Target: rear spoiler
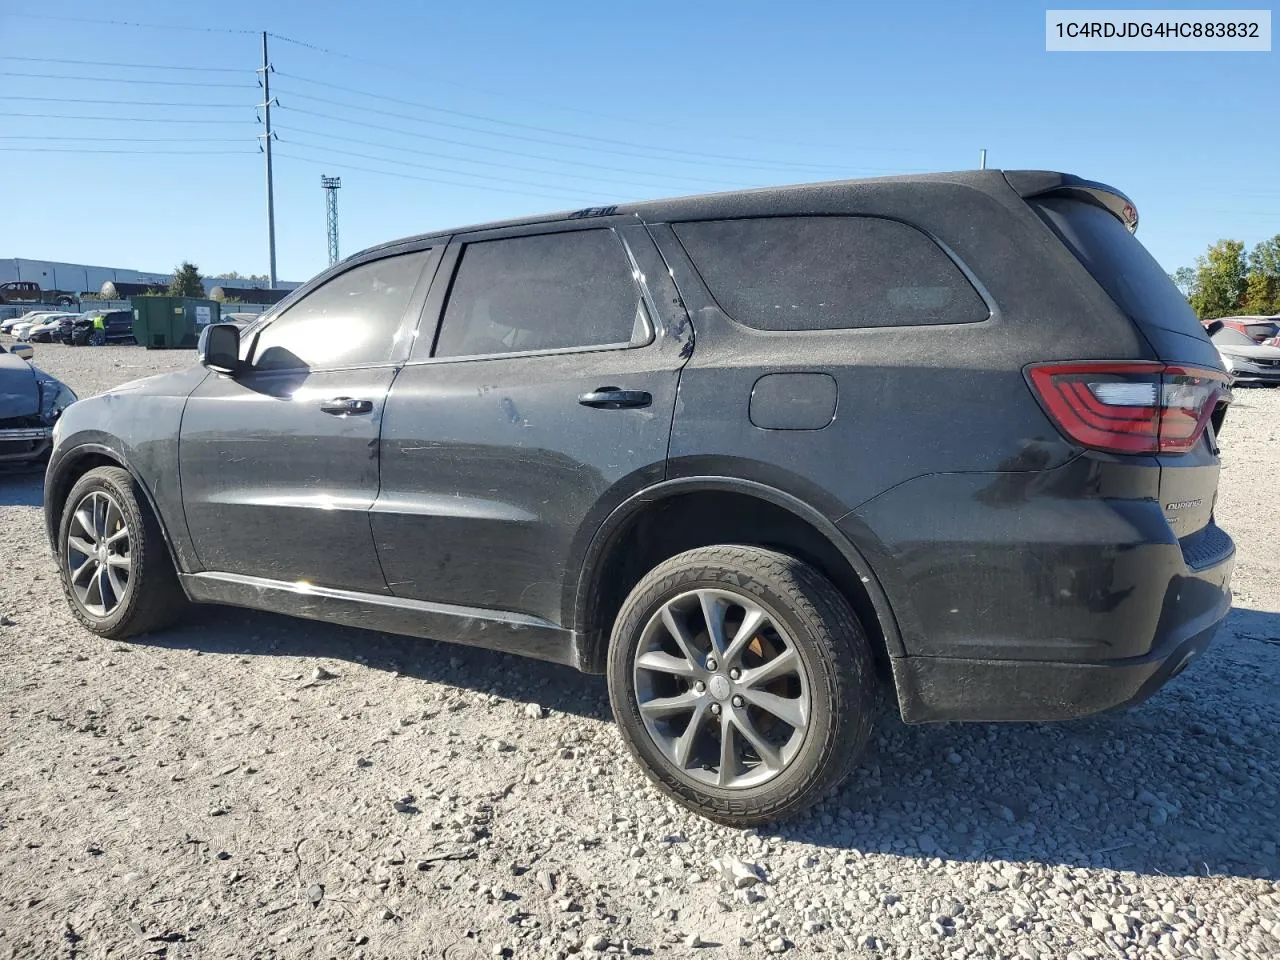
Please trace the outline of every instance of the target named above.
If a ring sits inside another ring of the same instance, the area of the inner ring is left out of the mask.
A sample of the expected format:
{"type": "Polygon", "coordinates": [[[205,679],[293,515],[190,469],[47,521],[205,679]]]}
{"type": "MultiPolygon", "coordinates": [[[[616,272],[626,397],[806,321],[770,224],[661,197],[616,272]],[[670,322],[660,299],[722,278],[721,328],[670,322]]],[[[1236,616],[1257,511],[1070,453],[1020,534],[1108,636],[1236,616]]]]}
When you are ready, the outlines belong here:
{"type": "Polygon", "coordinates": [[[1004,176],[1012,188],[1024,199],[1046,196],[1070,196],[1104,208],[1122,222],[1130,233],[1135,233],[1138,225],[1138,212],[1132,200],[1115,188],[1102,183],[1086,180],[1067,174],[1049,171],[1004,171],[1004,176]]]}

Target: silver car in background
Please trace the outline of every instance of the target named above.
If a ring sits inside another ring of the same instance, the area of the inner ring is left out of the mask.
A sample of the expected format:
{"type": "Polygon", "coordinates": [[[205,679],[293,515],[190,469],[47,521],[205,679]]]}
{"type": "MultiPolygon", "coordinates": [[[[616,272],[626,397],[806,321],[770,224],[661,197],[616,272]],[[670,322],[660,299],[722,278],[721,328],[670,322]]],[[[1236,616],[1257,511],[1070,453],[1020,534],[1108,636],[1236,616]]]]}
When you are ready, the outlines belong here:
{"type": "Polygon", "coordinates": [[[1250,336],[1229,326],[1224,326],[1211,335],[1211,339],[1217,348],[1233,378],[1233,382],[1239,384],[1280,385],[1280,346],[1257,342],[1250,336]]]}

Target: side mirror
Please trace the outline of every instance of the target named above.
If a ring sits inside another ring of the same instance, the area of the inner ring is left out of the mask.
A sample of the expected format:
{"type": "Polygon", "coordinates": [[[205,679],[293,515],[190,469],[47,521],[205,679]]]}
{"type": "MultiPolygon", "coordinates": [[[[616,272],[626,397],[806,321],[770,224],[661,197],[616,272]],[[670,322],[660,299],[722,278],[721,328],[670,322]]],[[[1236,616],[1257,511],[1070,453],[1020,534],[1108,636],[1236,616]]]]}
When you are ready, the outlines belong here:
{"type": "Polygon", "coordinates": [[[1205,325],[1206,333],[1211,337],[1224,328],[1224,323],[1220,320],[1214,320],[1205,325]]]}
{"type": "Polygon", "coordinates": [[[234,376],[240,371],[242,364],[239,358],[240,346],[240,330],[236,325],[219,323],[208,326],[201,333],[197,348],[199,359],[202,365],[216,372],[234,376]]]}
{"type": "Polygon", "coordinates": [[[34,352],[33,348],[30,344],[22,343],[14,343],[9,349],[10,353],[26,361],[30,361],[34,352]]]}

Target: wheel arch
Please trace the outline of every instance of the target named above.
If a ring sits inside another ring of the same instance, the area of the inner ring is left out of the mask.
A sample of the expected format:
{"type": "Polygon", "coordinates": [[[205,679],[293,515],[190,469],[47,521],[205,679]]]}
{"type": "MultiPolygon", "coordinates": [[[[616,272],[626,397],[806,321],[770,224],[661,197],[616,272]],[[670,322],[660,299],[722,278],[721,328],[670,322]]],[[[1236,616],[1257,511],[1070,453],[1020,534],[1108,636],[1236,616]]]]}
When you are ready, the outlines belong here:
{"type": "Polygon", "coordinates": [[[150,489],[138,473],[118,450],[101,443],[91,442],[78,445],[60,456],[46,474],[44,496],[46,528],[49,541],[55,553],[58,549],[58,532],[65,509],[67,496],[77,481],[91,470],[103,466],[114,466],[126,470],[134,480],[160,530],[170,557],[175,563],[178,555],[163,516],[150,489]]]}
{"type": "Polygon", "coordinates": [[[885,591],[863,553],[829,519],[797,497],[764,483],[729,477],[697,477],[664,481],[631,496],[612,511],[592,538],[581,566],[572,610],[579,668],[590,673],[604,672],[613,620],[625,597],[644,574],[656,564],[686,550],[723,542],[765,547],[794,554],[822,571],[850,601],[871,640],[878,667],[887,677],[890,659],[904,653],[899,627],[885,591]],[[755,529],[746,528],[748,517],[755,529]]]}

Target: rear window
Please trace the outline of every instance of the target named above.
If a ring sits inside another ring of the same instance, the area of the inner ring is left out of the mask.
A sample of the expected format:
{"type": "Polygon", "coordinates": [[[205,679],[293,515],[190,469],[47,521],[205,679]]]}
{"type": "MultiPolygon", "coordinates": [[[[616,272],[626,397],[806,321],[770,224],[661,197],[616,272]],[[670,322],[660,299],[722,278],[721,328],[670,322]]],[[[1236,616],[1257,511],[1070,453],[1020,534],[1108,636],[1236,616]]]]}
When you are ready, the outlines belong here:
{"type": "Polygon", "coordinates": [[[1246,326],[1246,330],[1249,335],[1256,340],[1260,341],[1277,336],[1280,332],[1280,324],[1272,323],[1261,323],[1259,324],[1250,324],[1246,326]]]}
{"type": "Polygon", "coordinates": [[[764,331],[799,331],[977,322],[989,318],[989,308],[953,261],[925,233],[903,223],[876,217],[783,217],[677,223],[672,226],[721,308],[736,321],[764,331]]]}
{"type": "Polygon", "coordinates": [[[1250,346],[1255,345],[1255,341],[1248,336],[1232,328],[1224,327],[1216,333],[1212,335],[1211,339],[1218,344],[1222,344],[1242,346],[1250,346]]]}
{"type": "Polygon", "coordinates": [[[1118,306],[1140,326],[1151,326],[1190,336],[1203,337],[1204,331],[1188,302],[1154,258],[1115,216],[1103,208],[1082,200],[1066,197],[1051,196],[1030,200],[1031,205],[1118,306]]]}

